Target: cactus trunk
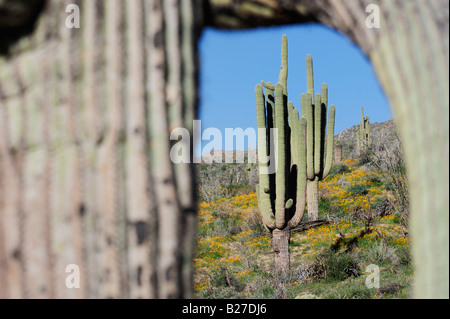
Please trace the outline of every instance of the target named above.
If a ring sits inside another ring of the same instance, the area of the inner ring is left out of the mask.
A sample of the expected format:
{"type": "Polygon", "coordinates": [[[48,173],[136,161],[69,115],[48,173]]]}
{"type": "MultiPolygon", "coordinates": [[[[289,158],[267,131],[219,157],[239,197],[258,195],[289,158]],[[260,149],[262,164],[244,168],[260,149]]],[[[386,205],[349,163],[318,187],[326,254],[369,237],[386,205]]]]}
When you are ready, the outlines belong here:
{"type": "Polygon", "coordinates": [[[320,178],[316,177],[313,181],[309,180],[307,182],[307,205],[308,219],[309,221],[313,221],[317,220],[319,216],[318,212],[319,194],[319,179],[320,178]]]}
{"type": "Polygon", "coordinates": [[[290,235],[290,229],[274,229],[272,233],[272,243],[271,243],[274,254],[274,270],[275,274],[283,276],[287,274],[290,268],[290,253],[289,249],[290,235]]]}

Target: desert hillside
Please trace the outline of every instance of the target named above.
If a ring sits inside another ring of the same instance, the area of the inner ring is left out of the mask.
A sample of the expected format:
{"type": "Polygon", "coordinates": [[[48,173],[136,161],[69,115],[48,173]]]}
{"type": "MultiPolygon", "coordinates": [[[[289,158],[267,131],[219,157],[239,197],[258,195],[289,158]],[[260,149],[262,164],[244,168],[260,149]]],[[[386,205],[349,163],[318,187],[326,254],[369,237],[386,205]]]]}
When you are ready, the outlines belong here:
{"type": "MultiPolygon", "coordinates": [[[[371,128],[373,143],[370,150],[356,157],[354,149],[356,125],[336,135],[336,141],[344,146],[346,158],[333,165],[329,176],[319,184],[319,219],[325,222],[320,227],[300,228],[290,234],[291,269],[289,275],[281,280],[273,274],[274,261],[271,245],[271,235],[264,227],[258,207],[255,186],[258,181],[257,167],[246,163],[222,163],[219,156],[225,157],[225,151],[216,152],[217,162],[198,164],[197,168],[200,202],[198,224],[197,247],[194,261],[195,267],[195,293],[198,298],[320,298],[355,299],[410,298],[410,280],[413,272],[410,256],[410,241],[408,234],[407,190],[400,145],[396,138],[393,120],[382,123],[373,123],[371,128]],[[371,284],[374,270],[379,273],[378,281],[371,284]],[[394,164],[386,167],[385,162],[394,164]]],[[[307,208],[302,221],[307,221],[307,208]]],[[[237,156],[249,156],[246,151],[237,156]]],[[[238,154],[231,152],[228,156],[238,154]]]]}

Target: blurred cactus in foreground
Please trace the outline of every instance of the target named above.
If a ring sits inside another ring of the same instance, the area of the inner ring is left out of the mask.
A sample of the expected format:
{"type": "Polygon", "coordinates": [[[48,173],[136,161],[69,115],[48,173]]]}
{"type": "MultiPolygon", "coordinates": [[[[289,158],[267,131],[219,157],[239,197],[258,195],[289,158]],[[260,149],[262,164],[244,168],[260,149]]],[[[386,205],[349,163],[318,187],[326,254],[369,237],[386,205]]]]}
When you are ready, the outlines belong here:
{"type": "MultiPolygon", "coordinates": [[[[153,0],[149,1],[47,0],[29,35],[12,40],[0,37],[0,48],[9,52],[0,56],[0,298],[171,298],[192,297],[192,258],[195,238],[196,208],[193,164],[173,164],[170,158],[170,131],[175,127],[184,127],[192,134],[192,121],[197,117],[197,40],[199,35],[200,11],[194,1],[153,0]],[[74,4],[80,7],[81,27],[72,29],[66,26],[67,6],[74,4]],[[67,265],[77,265],[79,270],[79,289],[66,287],[67,265]]],[[[19,33],[8,19],[2,19],[5,12],[16,12],[25,18],[40,0],[0,1],[0,33],[5,30],[11,36],[19,33]]]]}

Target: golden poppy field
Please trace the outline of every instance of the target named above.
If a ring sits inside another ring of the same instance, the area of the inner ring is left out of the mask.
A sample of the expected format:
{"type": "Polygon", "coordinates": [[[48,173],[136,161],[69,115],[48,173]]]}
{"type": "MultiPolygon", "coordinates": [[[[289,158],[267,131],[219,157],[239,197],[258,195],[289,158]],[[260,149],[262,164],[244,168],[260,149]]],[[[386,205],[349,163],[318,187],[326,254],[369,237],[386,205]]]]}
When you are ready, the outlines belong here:
{"type": "MultiPolygon", "coordinates": [[[[195,276],[194,292],[197,298],[224,298],[343,299],[355,299],[408,298],[413,270],[409,251],[410,241],[404,217],[394,209],[395,200],[389,187],[380,180],[376,171],[359,165],[356,160],[346,160],[341,165],[340,169],[320,183],[319,219],[327,219],[329,223],[300,232],[292,232],[290,240],[291,270],[287,276],[281,278],[273,275],[273,253],[271,247],[271,235],[264,227],[258,210],[256,193],[251,191],[229,198],[222,198],[208,202],[201,202],[199,206],[196,249],[194,258],[195,276]]],[[[308,220],[306,208],[304,220],[308,220]]]]}

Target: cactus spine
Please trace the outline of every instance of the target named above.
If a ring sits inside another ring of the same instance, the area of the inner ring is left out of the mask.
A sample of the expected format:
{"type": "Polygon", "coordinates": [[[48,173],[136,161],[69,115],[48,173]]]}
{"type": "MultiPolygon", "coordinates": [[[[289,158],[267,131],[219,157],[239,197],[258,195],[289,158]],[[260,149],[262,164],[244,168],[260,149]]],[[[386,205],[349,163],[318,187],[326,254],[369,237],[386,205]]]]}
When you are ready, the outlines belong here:
{"type": "Polygon", "coordinates": [[[256,85],[255,92],[258,134],[258,149],[259,183],[257,187],[258,205],[265,226],[273,234],[272,245],[274,252],[275,272],[286,273],[289,269],[289,246],[290,230],[299,224],[304,212],[306,197],[306,153],[305,146],[306,118],[300,119],[298,110],[293,106],[292,102],[287,103],[287,37],[283,34],[282,41],[282,63],[278,82],[275,86],[269,82],[256,85]],[[275,165],[275,172],[268,170],[275,165]],[[263,86],[265,87],[265,96],[263,86]]]}
{"type": "Polygon", "coordinates": [[[335,118],[335,106],[331,105],[329,109],[328,120],[328,131],[326,135],[326,116],[328,100],[328,90],[327,86],[324,82],[321,87],[321,93],[314,94],[313,62],[310,54],[306,57],[307,73],[307,93],[301,94],[301,105],[302,113],[306,118],[308,124],[306,137],[307,161],[307,186],[308,220],[313,221],[318,219],[318,182],[327,177],[330,171],[333,159],[334,134],[335,118]]]}
{"type": "Polygon", "coordinates": [[[364,116],[364,111],[362,106],[362,121],[360,122],[359,129],[357,129],[357,149],[358,153],[361,153],[364,149],[364,147],[368,146],[370,142],[370,127],[369,118],[368,116],[364,116]]]}

